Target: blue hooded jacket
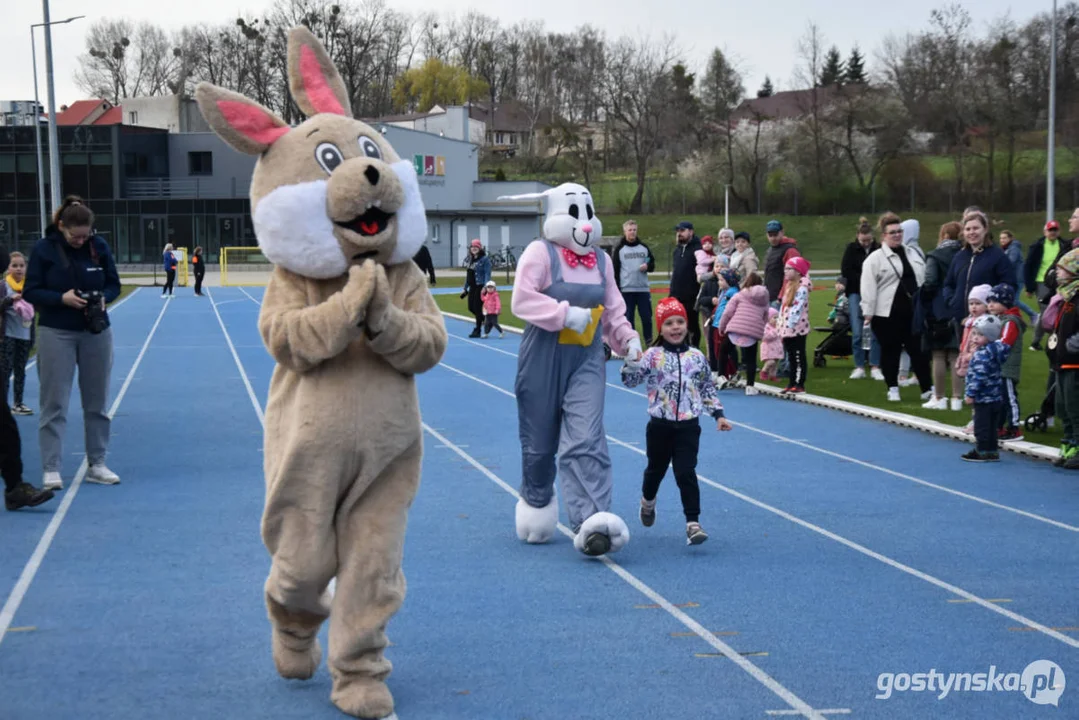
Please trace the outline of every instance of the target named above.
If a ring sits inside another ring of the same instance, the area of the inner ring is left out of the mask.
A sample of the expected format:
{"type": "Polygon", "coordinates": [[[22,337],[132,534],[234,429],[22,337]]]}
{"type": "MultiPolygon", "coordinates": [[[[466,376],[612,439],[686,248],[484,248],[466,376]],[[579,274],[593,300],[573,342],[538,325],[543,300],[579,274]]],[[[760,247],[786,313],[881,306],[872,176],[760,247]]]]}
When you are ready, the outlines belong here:
{"type": "Polygon", "coordinates": [[[1003,398],[1002,368],[1009,355],[1011,348],[1002,341],[997,340],[977,349],[971,358],[966,377],[966,396],[972,398],[975,404],[1001,402],[1003,398]]]}

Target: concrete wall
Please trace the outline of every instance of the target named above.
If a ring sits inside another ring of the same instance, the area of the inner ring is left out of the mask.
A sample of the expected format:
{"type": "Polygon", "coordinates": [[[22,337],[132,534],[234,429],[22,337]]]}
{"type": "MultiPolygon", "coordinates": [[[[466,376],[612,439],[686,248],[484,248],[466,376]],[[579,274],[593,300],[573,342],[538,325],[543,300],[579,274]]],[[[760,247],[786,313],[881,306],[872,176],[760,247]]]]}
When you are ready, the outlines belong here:
{"type": "Polygon", "coordinates": [[[478,147],[472,144],[437,136],[428,133],[389,126],[379,126],[385,129],[384,137],[401,157],[415,162],[419,155],[419,180],[425,205],[429,212],[443,210],[463,210],[472,207],[472,184],[478,180],[478,147]]]}
{"type": "Polygon", "coordinates": [[[472,239],[480,239],[492,254],[507,244],[518,259],[525,247],[541,233],[541,219],[535,216],[523,215],[475,215],[457,216],[435,215],[428,213],[428,237],[426,243],[436,268],[460,268],[472,239]]]}
{"type": "Polygon", "coordinates": [[[179,181],[197,181],[199,197],[247,197],[256,157],[238,152],[229,147],[212,132],[172,134],[168,135],[169,177],[175,183],[179,181]],[[190,175],[188,156],[189,152],[208,152],[212,154],[213,172],[211,176],[190,175]]]}

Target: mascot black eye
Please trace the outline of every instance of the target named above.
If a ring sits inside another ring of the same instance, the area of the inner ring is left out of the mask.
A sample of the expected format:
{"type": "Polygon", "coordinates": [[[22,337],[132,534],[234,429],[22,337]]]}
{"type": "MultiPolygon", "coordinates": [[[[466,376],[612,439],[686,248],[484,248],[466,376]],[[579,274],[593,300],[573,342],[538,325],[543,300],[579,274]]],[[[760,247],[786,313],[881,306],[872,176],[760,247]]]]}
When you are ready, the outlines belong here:
{"type": "Polygon", "coordinates": [[[586,207],[586,211],[587,219],[590,220],[594,217],[593,207],[589,204],[587,204],[586,207]]]}
{"type": "Polygon", "coordinates": [[[328,174],[332,173],[334,169],[342,163],[344,159],[342,154],[338,147],[331,143],[326,142],[318,145],[315,150],[315,156],[318,163],[328,174]]]}
{"type": "Polygon", "coordinates": [[[370,138],[361,136],[359,139],[359,146],[366,157],[377,159],[381,159],[382,157],[381,151],[375,141],[370,138]]]}
{"type": "Polygon", "coordinates": [[[579,208],[577,204],[571,204],[568,209],[568,214],[574,218],[579,220],[579,208]]]}

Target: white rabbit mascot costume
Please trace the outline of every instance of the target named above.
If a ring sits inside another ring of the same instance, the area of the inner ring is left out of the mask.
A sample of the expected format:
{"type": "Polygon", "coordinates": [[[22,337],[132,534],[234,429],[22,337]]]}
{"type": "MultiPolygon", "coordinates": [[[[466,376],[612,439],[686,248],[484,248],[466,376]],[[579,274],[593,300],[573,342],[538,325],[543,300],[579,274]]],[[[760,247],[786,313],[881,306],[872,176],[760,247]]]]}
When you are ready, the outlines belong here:
{"type": "Polygon", "coordinates": [[[544,543],[554,535],[559,513],[554,487],[557,452],[562,489],[576,549],[591,557],[621,549],[629,540],[629,529],[623,520],[610,512],[613,480],[603,421],[606,377],[603,342],[630,358],[640,357],[641,345],[635,330],[625,317],[625,305],[614,279],[612,263],[603,251],[596,252],[594,245],[603,235],[588,189],[576,184],[564,184],[540,194],[510,196],[504,199],[546,198],[548,205],[542,238],[532,242],[522,254],[517,266],[512,297],[512,313],[527,322],[520,350],[515,388],[518,406],[522,461],[521,499],[516,507],[516,527],[519,538],[530,543],[544,543]]]}

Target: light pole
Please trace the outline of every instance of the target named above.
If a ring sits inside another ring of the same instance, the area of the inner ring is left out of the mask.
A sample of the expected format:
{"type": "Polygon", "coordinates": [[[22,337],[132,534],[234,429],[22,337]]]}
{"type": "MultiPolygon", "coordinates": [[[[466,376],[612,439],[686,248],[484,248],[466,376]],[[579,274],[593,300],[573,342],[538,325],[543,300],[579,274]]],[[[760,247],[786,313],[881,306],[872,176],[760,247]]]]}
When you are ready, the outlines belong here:
{"type": "Polygon", "coordinates": [[[46,35],[47,59],[49,71],[49,91],[50,171],[53,208],[59,206],[59,171],[58,144],[55,139],[56,135],[54,98],[52,85],[51,50],[49,26],[56,24],[66,24],[86,16],[74,16],[63,20],[48,22],[48,4],[45,0],[45,22],[31,25],[32,61],[34,80],[34,130],[37,158],[37,172],[39,195],[39,206],[42,238],[48,224],[45,200],[43,162],[40,129],[38,80],[36,64],[36,41],[33,29],[44,26],[46,35]]]}
{"type": "Polygon", "coordinates": [[[1057,2],[1053,0],[1052,9],[1051,27],[1049,93],[1048,145],[1047,156],[1047,195],[1046,222],[1053,220],[1055,208],[1055,114],[1056,94],[1057,16],[1057,2]]]}

